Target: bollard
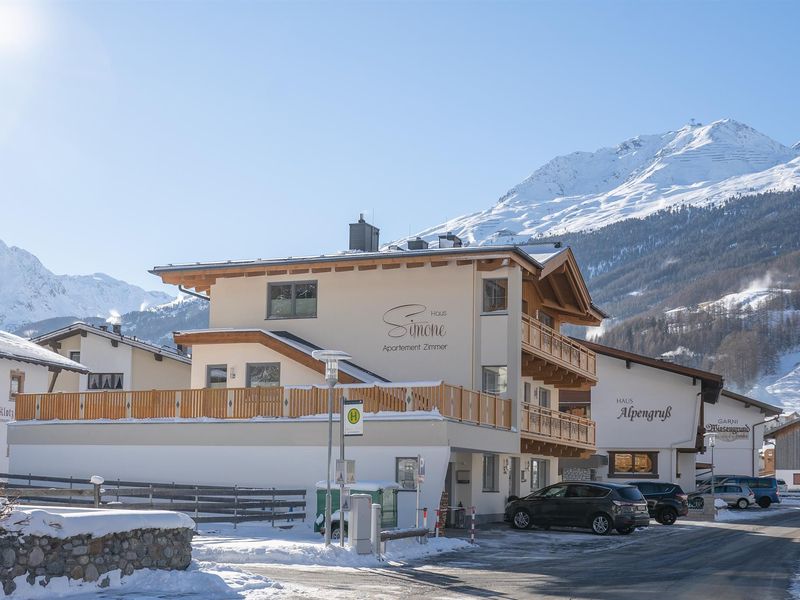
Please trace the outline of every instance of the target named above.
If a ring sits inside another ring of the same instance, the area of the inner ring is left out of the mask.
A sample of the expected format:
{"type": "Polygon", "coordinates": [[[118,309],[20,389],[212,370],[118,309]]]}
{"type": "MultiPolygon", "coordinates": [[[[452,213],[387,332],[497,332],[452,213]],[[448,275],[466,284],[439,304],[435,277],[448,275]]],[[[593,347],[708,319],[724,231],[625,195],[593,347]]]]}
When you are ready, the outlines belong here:
{"type": "Polygon", "coordinates": [[[475,522],[476,510],[474,506],[470,508],[472,513],[471,515],[470,538],[470,543],[473,544],[475,543],[475,522]]]}
{"type": "Polygon", "coordinates": [[[441,518],[440,513],[440,509],[436,509],[436,513],[435,532],[435,537],[437,538],[439,537],[440,523],[441,518]]]}
{"type": "Polygon", "coordinates": [[[94,488],[94,507],[99,509],[101,501],[101,487],[104,482],[104,478],[98,475],[94,475],[90,478],[90,482],[94,488]]]}
{"type": "Polygon", "coordinates": [[[381,542],[380,538],[381,524],[381,505],[375,503],[371,505],[371,543],[373,552],[380,560],[381,554],[381,542]]]}
{"type": "Polygon", "coordinates": [[[424,509],[423,507],[423,527],[427,529],[428,527],[427,518],[428,510],[426,506],[424,509]]]}

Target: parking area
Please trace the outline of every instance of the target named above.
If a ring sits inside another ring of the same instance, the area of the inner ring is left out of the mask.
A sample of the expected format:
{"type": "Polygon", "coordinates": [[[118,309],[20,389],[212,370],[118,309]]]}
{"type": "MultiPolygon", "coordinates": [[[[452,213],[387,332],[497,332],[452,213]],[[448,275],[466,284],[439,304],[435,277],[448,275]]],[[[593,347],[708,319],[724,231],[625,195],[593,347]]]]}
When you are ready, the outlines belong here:
{"type": "Polygon", "coordinates": [[[721,522],[680,521],[674,526],[653,525],[630,535],[597,536],[582,530],[516,531],[504,525],[479,529],[477,547],[400,563],[391,563],[369,568],[331,568],[247,564],[247,570],[282,582],[282,598],[417,598],[442,599],[465,598],[507,598],[621,600],[661,597],[691,600],[703,598],[786,600],[800,556],[800,507],[788,507],[763,512],[758,520],[741,519],[721,522]]]}

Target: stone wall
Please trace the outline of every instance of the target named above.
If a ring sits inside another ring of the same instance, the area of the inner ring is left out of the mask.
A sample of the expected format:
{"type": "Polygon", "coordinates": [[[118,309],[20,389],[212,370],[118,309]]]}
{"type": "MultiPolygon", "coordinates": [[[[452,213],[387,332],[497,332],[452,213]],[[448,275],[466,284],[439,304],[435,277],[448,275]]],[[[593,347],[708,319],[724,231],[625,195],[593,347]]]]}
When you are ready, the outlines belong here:
{"type": "Polygon", "coordinates": [[[145,568],[170,570],[187,568],[191,561],[191,542],[193,531],[187,528],[175,529],[142,529],[108,535],[96,538],[89,534],[62,539],[44,536],[23,535],[0,531],[0,581],[7,596],[17,588],[13,579],[26,574],[28,583],[46,585],[53,577],[62,577],[89,582],[99,582],[100,588],[109,585],[108,572],[120,570],[122,575],[130,575],[136,570],[145,568]]]}

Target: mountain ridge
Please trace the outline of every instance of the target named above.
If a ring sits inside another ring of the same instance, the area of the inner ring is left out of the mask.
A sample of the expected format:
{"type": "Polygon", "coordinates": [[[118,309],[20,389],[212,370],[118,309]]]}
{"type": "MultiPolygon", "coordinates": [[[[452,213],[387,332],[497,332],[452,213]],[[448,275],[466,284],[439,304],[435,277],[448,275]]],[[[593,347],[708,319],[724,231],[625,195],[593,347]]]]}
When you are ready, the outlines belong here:
{"type": "Polygon", "coordinates": [[[71,314],[104,318],[112,318],[124,313],[162,304],[173,300],[172,296],[160,291],[148,291],[103,273],[95,273],[88,275],[57,275],[47,269],[37,257],[23,248],[7,245],[0,239],[0,329],[13,329],[30,322],[71,314]]]}
{"type": "MultiPolygon", "coordinates": [[[[576,152],[551,159],[510,190],[488,209],[465,215],[423,230],[416,235],[435,244],[440,233],[452,232],[471,244],[524,242],[532,237],[591,230],[628,218],[641,218],[667,207],[687,204],[700,206],[722,202],[738,195],[775,191],[789,191],[800,184],[800,144],[788,147],[733,119],[723,119],[704,125],[693,123],[666,133],[635,136],[612,147],[605,147],[592,152],[576,152]]],[[[401,244],[408,237],[392,243],[401,244]]]]}

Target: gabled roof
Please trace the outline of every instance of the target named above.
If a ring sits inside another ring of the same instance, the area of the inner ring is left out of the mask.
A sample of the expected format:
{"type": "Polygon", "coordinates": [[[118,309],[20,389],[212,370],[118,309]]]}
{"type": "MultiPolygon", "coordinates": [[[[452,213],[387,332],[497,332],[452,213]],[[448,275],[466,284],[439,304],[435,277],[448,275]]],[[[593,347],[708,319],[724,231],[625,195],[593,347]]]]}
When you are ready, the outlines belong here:
{"type": "Polygon", "coordinates": [[[46,366],[51,370],[65,370],[83,373],[90,372],[87,367],[40,346],[33,342],[7,332],[0,331],[0,359],[5,359],[46,366]]]}
{"type": "Polygon", "coordinates": [[[127,336],[93,326],[84,322],[79,321],[65,327],[34,337],[31,341],[42,346],[53,343],[83,333],[96,335],[114,341],[187,364],[191,364],[191,359],[171,348],[164,346],[159,346],[133,337],[127,336]]]}
{"type": "MultiPolygon", "coordinates": [[[[174,331],[175,342],[185,345],[227,343],[259,343],[311,369],[324,374],[324,363],[312,357],[312,352],[323,348],[285,331],[272,331],[255,329],[215,328],[217,329],[174,331]]],[[[339,362],[340,379],[344,383],[388,383],[389,380],[350,361],[339,362]]]]}
{"type": "Polygon", "coordinates": [[[178,285],[210,294],[211,288],[218,278],[281,275],[289,273],[315,273],[336,270],[348,271],[396,267],[403,265],[420,266],[427,263],[438,267],[447,265],[449,260],[461,265],[476,262],[480,270],[492,270],[513,262],[519,264],[537,280],[543,280],[551,276],[567,278],[571,292],[575,295],[578,315],[586,324],[598,324],[606,315],[592,303],[589,292],[571,249],[557,244],[525,244],[521,245],[495,245],[409,250],[385,250],[374,252],[351,251],[325,255],[263,259],[163,265],[154,267],[150,272],[160,277],[164,283],[178,285]]]}
{"type": "Polygon", "coordinates": [[[771,438],[775,437],[774,433],[788,431],[796,426],[800,425],[800,418],[795,418],[777,427],[768,430],[764,433],[765,438],[771,438]]]}
{"type": "Polygon", "coordinates": [[[747,406],[751,405],[760,409],[766,415],[778,415],[783,412],[783,408],[748,397],[724,388],[720,394],[726,397],[743,403],[747,406]]]}
{"type": "Polygon", "coordinates": [[[597,353],[628,362],[642,365],[700,380],[704,388],[704,402],[715,403],[723,387],[724,378],[718,374],[693,368],[662,360],[637,354],[585,340],[572,338],[576,341],[597,353]]]}

